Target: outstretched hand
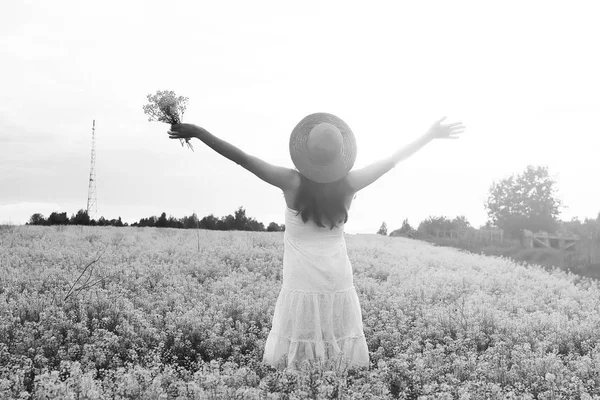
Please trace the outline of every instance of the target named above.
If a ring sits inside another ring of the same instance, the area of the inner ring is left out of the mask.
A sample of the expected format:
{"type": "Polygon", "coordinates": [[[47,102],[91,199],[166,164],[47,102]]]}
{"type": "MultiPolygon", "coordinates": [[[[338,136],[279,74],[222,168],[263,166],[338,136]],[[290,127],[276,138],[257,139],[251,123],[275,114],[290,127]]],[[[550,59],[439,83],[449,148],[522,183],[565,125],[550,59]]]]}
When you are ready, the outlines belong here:
{"type": "Polygon", "coordinates": [[[170,139],[190,139],[196,137],[198,137],[200,128],[194,124],[184,123],[176,124],[171,125],[171,129],[168,132],[170,139]]]}
{"type": "Polygon", "coordinates": [[[440,123],[446,119],[446,117],[443,117],[432,125],[427,133],[427,135],[434,139],[459,139],[458,135],[464,132],[465,128],[462,122],[459,122],[447,124],[442,124],[440,123]]]}
{"type": "Polygon", "coordinates": [[[168,132],[169,138],[174,139],[179,139],[183,147],[184,141],[193,152],[193,147],[189,140],[195,137],[199,138],[201,128],[193,124],[185,123],[181,123],[179,124],[172,124],[171,128],[168,132]]]}

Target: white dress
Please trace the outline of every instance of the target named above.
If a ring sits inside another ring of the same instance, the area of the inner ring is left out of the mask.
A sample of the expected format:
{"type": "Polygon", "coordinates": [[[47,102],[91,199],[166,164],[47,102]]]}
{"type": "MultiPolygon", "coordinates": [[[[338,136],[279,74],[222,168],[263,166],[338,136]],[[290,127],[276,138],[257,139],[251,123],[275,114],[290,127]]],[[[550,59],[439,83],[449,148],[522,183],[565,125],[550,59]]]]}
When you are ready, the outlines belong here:
{"type": "Polygon", "coordinates": [[[343,223],[332,230],[327,227],[321,228],[311,221],[304,223],[296,211],[287,207],[285,218],[283,273],[283,284],[277,300],[272,323],[272,327],[266,342],[263,361],[275,367],[285,367],[287,358],[287,366],[296,370],[304,360],[320,358],[325,360],[342,356],[354,366],[370,366],[367,344],[364,336],[360,303],[354,286],[352,267],[348,258],[343,223]]]}

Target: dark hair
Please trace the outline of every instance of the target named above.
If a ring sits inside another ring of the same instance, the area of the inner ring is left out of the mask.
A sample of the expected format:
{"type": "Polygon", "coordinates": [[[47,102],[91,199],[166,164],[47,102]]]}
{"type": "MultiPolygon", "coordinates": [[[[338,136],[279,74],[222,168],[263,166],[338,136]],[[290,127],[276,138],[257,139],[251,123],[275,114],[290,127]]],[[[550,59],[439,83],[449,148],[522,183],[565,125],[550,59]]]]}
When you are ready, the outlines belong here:
{"type": "Polygon", "coordinates": [[[301,179],[300,186],[295,201],[295,208],[301,216],[304,223],[311,219],[320,227],[325,227],[325,223],[332,229],[342,222],[346,223],[348,219],[348,212],[345,205],[345,198],[352,194],[349,186],[346,177],[334,182],[328,183],[319,183],[311,180],[300,174],[301,179]]]}

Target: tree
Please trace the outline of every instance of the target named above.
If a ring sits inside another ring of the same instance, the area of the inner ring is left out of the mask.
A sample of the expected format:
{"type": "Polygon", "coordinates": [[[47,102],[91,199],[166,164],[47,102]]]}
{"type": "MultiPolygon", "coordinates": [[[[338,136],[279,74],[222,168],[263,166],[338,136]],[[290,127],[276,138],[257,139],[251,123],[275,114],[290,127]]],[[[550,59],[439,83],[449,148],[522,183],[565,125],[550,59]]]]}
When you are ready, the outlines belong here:
{"type": "Polygon", "coordinates": [[[415,236],[416,232],[409,223],[408,219],[404,219],[401,228],[396,230],[391,233],[390,232],[390,236],[398,236],[409,237],[411,238],[415,236]]]}
{"type": "Polygon", "coordinates": [[[158,218],[156,216],[152,216],[144,220],[145,225],[143,225],[141,226],[156,227],[157,222],[158,218]]]}
{"type": "Polygon", "coordinates": [[[443,216],[431,216],[427,219],[422,221],[419,225],[417,229],[420,233],[425,235],[432,236],[438,236],[440,232],[447,232],[453,230],[454,226],[451,220],[443,216]]]}
{"type": "Polygon", "coordinates": [[[197,216],[194,212],[191,216],[183,218],[183,227],[186,229],[194,229],[199,228],[199,221],[197,216]]]}
{"type": "Polygon", "coordinates": [[[47,222],[43,215],[39,213],[35,213],[30,217],[29,224],[32,225],[45,225],[47,222]]]}
{"type": "Polygon", "coordinates": [[[66,212],[60,213],[56,212],[52,212],[48,219],[48,224],[51,225],[67,225],[69,222],[69,220],[66,212]]]}
{"type": "MultiPolygon", "coordinates": [[[[458,216],[453,219],[450,219],[444,216],[431,216],[427,219],[422,221],[419,225],[417,231],[421,234],[429,236],[447,235],[452,231],[458,232],[472,229],[471,225],[468,221],[465,216],[458,216]]],[[[407,229],[413,229],[408,225],[407,229]]],[[[405,229],[404,224],[401,229],[405,229]]],[[[404,221],[408,224],[407,220],[404,221]]]]}
{"type": "Polygon", "coordinates": [[[465,216],[456,216],[452,221],[452,226],[454,230],[461,231],[465,230],[470,229],[472,228],[471,224],[468,221],[465,216]]]}
{"type": "Polygon", "coordinates": [[[211,230],[217,230],[217,227],[219,220],[212,214],[209,215],[204,217],[200,220],[200,228],[211,230]]]}
{"type": "Polygon", "coordinates": [[[515,238],[520,237],[522,230],[526,229],[536,232],[541,230],[554,233],[558,226],[558,217],[563,203],[556,197],[556,182],[549,176],[548,167],[534,167],[530,165],[523,173],[517,176],[511,176],[498,182],[494,182],[489,191],[489,195],[485,205],[492,224],[504,230],[508,236],[515,238]]]}
{"type": "Polygon", "coordinates": [[[246,215],[246,211],[243,207],[239,207],[235,212],[233,228],[233,230],[247,230],[246,227],[249,221],[246,215]]]}
{"type": "Polygon", "coordinates": [[[595,220],[590,218],[586,218],[582,223],[577,217],[573,217],[571,221],[561,223],[561,230],[565,233],[577,234],[581,238],[586,238],[597,237],[600,232],[600,219],[595,220]]]}
{"type": "Polygon", "coordinates": [[[166,223],[166,227],[172,228],[176,228],[180,229],[184,227],[183,221],[172,216],[169,216],[166,223]]]}
{"type": "Polygon", "coordinates": [[[279,232],[284,231],[284,226],[282,225],[280,225],[275,222],[270,222],[266,229],[268,232],[279,232]]]}
{"type": "Polygon", "coordinates": [[[235,217],[230,214],[228,215],[220,218],[217,224],[217,230],[225,231],[229,231],[234,229],[235,221],[235,217]]]}
{"type": "Polygon", "coordinates": [[[261,232],[266,230],[263,223],[259,222],[253,218],[249,218],[247,222],[245,228],[246,231],[257,231],[261,232]]]}
{"type": "Polygon", "coordinates": [[[90,225],[90,218],[86,210],[80,209],[75,216],[73,214],[70,220],[70,224],[75,225],[90,225]]]}
{"type": "Polygon", "coordinates": [[[167,227],[167,219],[166,214],[167,213],[163,212],[156,222],[156,227],[167,227]]]}
{"type": "Polygon", "coordinates": [[[377,234],[387,236],[387,225],[385,221],[384,221],[380,227],[377,233],[377,234]]]}
{"type": "Polygon", "coordinates": [[[494,228],[494,227],[491,221],[487,221],[487,222],[479,227],[480,230],[490,230],[494,228]]]}

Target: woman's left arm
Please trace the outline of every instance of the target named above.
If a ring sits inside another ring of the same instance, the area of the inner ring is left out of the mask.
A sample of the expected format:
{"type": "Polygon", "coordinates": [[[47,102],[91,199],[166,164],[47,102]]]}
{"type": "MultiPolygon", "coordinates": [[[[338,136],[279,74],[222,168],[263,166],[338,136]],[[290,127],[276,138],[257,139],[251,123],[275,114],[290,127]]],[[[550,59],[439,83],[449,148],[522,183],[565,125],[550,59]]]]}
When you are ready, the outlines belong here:
{"type": "Polygon", "coordinates": [[[175,139],[197,138],[218,153],[246,169],[251,172],[262,180],[285,191],[297,187],[299,178],[297,172],[291,169],[270,164],[257,157],[249,155],[233,145],[213,135],[205,129],[193,124],[172,124],[171,129],[168,133],[170,138],[175,139]]]}
{"type": "Polygon", "coordinates": [[[355,192],[361,190],[374,182],[397,165],[401,161],[402,161],[418,151],[434,139],[457,139],[459,134],[464,131],[464,125],[460,122],[449,124],[440,124],[447,117],[443,117],[432,125],[426,134],[406,146],[401,148],[390,156],[365,167],[360,169],[350,171],[348,175],[348,181],[355,192]]]}

